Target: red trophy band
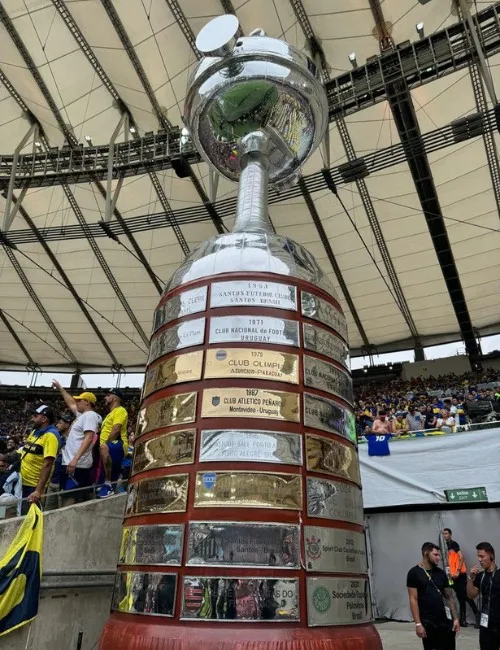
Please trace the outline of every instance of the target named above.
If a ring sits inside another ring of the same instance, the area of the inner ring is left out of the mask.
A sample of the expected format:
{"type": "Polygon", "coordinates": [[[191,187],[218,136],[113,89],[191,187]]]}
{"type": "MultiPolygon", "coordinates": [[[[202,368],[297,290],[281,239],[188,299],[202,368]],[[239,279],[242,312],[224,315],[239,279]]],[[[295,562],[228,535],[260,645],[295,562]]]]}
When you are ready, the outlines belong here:
{"type": "Polygon", "coordinates": [[[100,638],[99,650],[272,650],[382,650],[381,640],[372,623],[359,469],[352,411],[352,388],[343,313],[334,299],[315,285],[288,276],[230,273],[185,284],[164,296],[156,312],[135,447],[112,612],[100,638]]]}

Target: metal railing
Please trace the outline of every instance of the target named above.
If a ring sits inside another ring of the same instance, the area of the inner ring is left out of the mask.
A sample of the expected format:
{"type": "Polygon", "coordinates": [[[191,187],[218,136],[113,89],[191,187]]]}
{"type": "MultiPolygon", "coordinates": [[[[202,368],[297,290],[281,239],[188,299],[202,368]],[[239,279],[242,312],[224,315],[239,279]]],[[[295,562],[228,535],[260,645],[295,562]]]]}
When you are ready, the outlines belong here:
{"type": "MultiPolygon", "coordinates": [[[[99,500],[99,489],[103,486],[99,484],[94,484],[90,486],[80,487],[69,490],[60,491],[46,491],[42,496],[39,504],[41,508],[45,513],[79,503],[83,503],[95,500],[99,500]]],[[[110,496],[117,496],[126,493],[127,485],[127,481],[121,479],[111,484],[115,493],[110,496]]],[[[6,515],[11,516],[17,516],[12,512],[17,508],[17,504],[10,506],[0,506],[0,520],[4,519],[6,515]]],[[[21,505],[30,503],[28,497],[18,500],[21,505]]]]}

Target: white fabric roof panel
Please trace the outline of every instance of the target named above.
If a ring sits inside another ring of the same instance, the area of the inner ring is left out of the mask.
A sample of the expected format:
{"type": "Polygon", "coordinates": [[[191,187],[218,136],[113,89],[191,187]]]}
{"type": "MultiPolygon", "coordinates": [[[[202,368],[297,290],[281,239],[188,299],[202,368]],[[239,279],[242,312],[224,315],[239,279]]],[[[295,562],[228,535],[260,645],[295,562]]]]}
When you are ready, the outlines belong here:
{"type": "MultiPolygon", "coordinates": [[[[197,58],[166,0],[114,0],[112,4],[155,95],[155,109],[102,1],[73,0],[65,5],[113,88],[110,93],[52,0],[4,0],[3,7],[38,70],[63,122],[79,143],[88,135],[95,145],[107,144],[120,119],[120,109],[112,97],[117,95],[130,112],[141,135],[160,128],[157,109],[174,125],[180,126],[189,73],[197,58]]],[[[97,226],[105,215],[105,200],[93,182],[69,186],[85,221],[95,229],[95,241],[123,296],[121,301],[80,227],[62,186],[28,189],[22,206],[43,236],[50,231],[49,245],[119,363],[127,368],[140,367],[146,361],[146,346],[138,328],[149,337],[153,312],[160,295],[126,235],[119,234],[119,243],[105,236],[97,226]],[[137,322],[136,326],[122,304],[125,299],[137,322]]],[[[482,138],[474,138],[427,155],[472,324],[484,333],[500,332],[499,301],[494,287],[500,282],[498,209],[482,138]]],[[[460,338],[460,329],[407,162],[371,171],[364,180],[401,292],[419,336],[428,344],[460,338]]],[[[348,212],[326,187],[310,194],[369,344],[387,349],[411,345],[412,333],[401,307],[356,183],[339,185],[338,193],[348,212]]],[[[39,242],[19,244],[15,254],[32,289],[81,367],[110,368],[111,359],[39,242]]],[[[190,178],[180,178],[170,169],[155,173],[168,203],[164,227],[131,231],[153,273],[165,283],[185,257],[168,217],[177,218],[183,240],[190,250],[217,233],[207,210],[203,221],[190,222],[188,209],[201,207],[201,198],[190,178]]],[[[377,27],[368,0],[309,0],[301,2],[326,57],[330,78],[352,69],[348,55],[354,51],[359,65],[380,52],[377,27]]],[[[4,250],[0,248],[0,307],[36,364],[56,368],[71,362],[16,273],[4,250]]],[[[461,70],[410,91],[422,135],[441,128],[463,115],[478,112],[468,69],[461,70]]],[[[351,347],[358,350],[365,345],[303,198],[297,196],[271,204],[268,212],[277,231],[305,245],[328,274],[339,295],[347,318],[351,347]]],[[[0,69],[43,129],[50,146],[63,146],[65,139],[56,116],[4,24],[0,20],[0,69]]],[[[396,43],[418,40],[415,24],[423,21],[426,36],[458,21],[449,2],[432,2],[422,5],[411,0],[382,0],[380,5],[388,29],[396,43]]],[[[244,33],[259,27],[303,50],[307,40],[290,0],[232,0],[244,33]]],[[[383,101],[344,118],[356,157],[369,156],[388,148],[402,146],[388,102],[383,101]]],[[[165,210],[148,174],[125,178],[116,207],[130,225],[139,217],[161,213],[165,210]]],[[[11,154],[29,128],[21,107],[0,82],[0,153],[11,154]]],[[[195,35],[208,20],[224,11],[219,0],[177,0],[189,28],[195,35]]],[[[1,366],[26,365],[26,357],[0,319],[1,366]]],[[[340,132],[334,121],[330,125],[330,166],[337,167],[348,160],[340,132]]],[[[235,199],[237,186],[220,178],[217,200],[235,199]]],[[[303,167],[304,176],[317,173],[324,165],[319,149],[303,167]]],[[[202,162],[191,167],[205,192],[209,193],[208,167],[202,162]]],[[[20,210],[10,229],[34,238],[20,210]]],[[[500,54],[489,59],[495,85],[500,84],[500,54]]],[[[223,222],[230,229],[235,215],[226,214],[223,222]]],[[[126,134],[123,127],[116,141],[123,142],[126,134]]],[[[0,196],[0,218],[6,199],[0,196]]],[[[491,3],[478,2],[479,11],[491,3]]],[[[23,151],[31,150],[34,142],[28,142],[23,151]]]]}

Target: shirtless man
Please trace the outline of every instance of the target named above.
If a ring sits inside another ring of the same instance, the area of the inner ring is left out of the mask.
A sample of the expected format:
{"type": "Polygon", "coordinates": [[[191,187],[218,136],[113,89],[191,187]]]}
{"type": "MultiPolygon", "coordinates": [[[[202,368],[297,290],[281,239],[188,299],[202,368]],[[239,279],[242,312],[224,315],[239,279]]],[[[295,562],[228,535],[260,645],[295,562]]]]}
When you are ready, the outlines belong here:
{"type": "Polygon", "coordinates": [[[386,411],[380,410],[378,416],[374,421],[372,427],[372,432],[375,434],[389,434],[394,433],[393,426],[393,422],[387,418],[387,414],[386,411]]]}

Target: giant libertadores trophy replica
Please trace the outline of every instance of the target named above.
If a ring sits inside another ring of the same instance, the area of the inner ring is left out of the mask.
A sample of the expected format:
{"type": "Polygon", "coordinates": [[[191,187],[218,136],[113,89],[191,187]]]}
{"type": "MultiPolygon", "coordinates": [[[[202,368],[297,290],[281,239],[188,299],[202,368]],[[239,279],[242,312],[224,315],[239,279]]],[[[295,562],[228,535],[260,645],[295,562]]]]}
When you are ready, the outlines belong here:
{"type": "Polygon", "coordinates": [[[269,183],[284,185],[292,179],[323,138],[329,119],[326,96],[310,59],[284,42],[266,36],[260,29],[233,42],[238,26],[235,16],[220,16],[199,33],[196,47],[205,54],[191,76],[184,115],[197,150],[217,173],[240,183],[234,231],[212,238],[192,252],[171,279],[156,311],[128,493],[112,610],[100,640],[100,650],[229,649],[378,650],[382,647],[372,619],[349,361],[346,322],[330,282],[311,255],[301,245],[273,232],[268,217],[267,192],[269,183]]]}

